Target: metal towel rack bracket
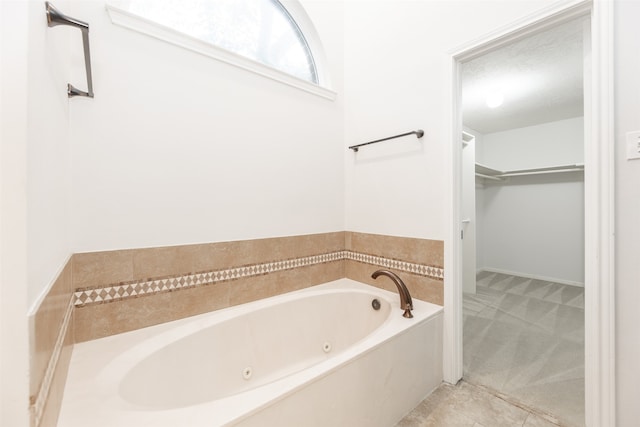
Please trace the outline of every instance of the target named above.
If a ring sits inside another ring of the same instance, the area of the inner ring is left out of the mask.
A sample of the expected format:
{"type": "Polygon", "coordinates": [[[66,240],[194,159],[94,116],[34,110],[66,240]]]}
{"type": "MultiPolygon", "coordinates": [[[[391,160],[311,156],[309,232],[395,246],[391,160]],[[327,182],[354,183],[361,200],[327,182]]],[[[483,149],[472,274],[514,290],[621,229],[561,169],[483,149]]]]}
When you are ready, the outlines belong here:
{"type": "Polygon", "coordinates": [[[78,89],[71,84],[67,84],[67,89],[68,97],[82,96],[92,98],[94,97],[92,80],[90,54],[89,43],[89,24],[85,22],[66,16],[58,10],[49,2],[45,2],[48,27],[52,27],[60,25],[68,25],[80,29],[82,33],[86,75],[87,79],[88,91],[86,92],[78,89]]]}
{"type": "Polygon", "coordinates": [[[419,129],[419,130],[409,132],[389,137],[360,144],[347,147],[357,153],[360,147],[388,140],[397,138],[414,134],[418,137],[416,138],[422,138],[424,134],[423,130],[419,129]]]}

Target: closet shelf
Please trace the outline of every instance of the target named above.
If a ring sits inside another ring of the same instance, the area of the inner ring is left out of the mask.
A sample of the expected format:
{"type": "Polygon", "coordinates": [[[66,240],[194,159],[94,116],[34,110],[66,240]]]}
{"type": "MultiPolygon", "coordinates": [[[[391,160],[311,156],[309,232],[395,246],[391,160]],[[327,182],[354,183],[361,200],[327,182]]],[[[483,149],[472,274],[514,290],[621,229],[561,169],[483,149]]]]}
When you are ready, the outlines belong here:
{"type": "Polygon", "coordinates": [[[475,163],[475,171],[477,174],[481,174],[495,177],[496,176],[504,173],[504,172],[487,166],[479,163],[475,163]]]}
{"type": "Polygon", "coordinates": [[[498,180],[503,180],[510,177],[543,174],[560,173],[582,171],[584,170],[584,164],[568,164],[544,167],[512,170],[503,171],[495,169],[479,163],[475,163],[475,176],[485,179],[498,180]]]}

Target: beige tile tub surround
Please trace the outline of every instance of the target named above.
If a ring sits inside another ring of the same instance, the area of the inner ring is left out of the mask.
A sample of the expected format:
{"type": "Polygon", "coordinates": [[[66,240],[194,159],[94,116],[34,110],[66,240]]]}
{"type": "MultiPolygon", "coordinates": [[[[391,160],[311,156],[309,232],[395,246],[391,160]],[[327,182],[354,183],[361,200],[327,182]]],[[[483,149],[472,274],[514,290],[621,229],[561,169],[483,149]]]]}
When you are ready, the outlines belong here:
{"type": "Polygon", "coordinates": [[[168,247],[79,254],[74,255],[74,283],[76,290],[76,312],[75,341],[81,342],[235,305],[322,283],[344,277],[343,265],[339,257],[344,245],[344,232],[168,247]]]}
{"type": "Polygon", "coordinates": [[[320,234],[203,244],[74,254],[64,267],[35,314],[30,318],[31,338],[31,397],[32,427],[55,425],[57,419],[73,343],[99,338],[276,295],[346,277],[395,291],[391,281],[370,279],[372,272],[379,268],[391,269],[401,275],[415,298],[442,305],[443,245],[441,241],[397,237],[351,232],[335,232],[320,234]]]}
{"type": "Polygon", "coordinates": [[[344,250],[344,232],[309,235],[190,245],[74,254],[73,279],[75,289],[95,288],[117,283],[206,271],[223,270],[228,268],[296,258],[344,250]]]}
{"type": "Polygon", "coordinates": [[[376,255],[381,257],[413,263],[438,267],[442,268],[444,264],[444,242],[439,240],[434,240],[373,234],[346,231],[345,234],[345,249],[354,252],[376,255]]]}
{"type": "Polygon", "coordinates": [[[394,291],[393,283],[370,279],[371,273],[378,268],[387,268],[399,272],[416,298],[442,304],[442,242],[347,232],[330,233],[230,242],[80,254],[74,255],[73,276],[76,293],[76,308],[75,341],[81,342],[260,299],[341,278],[348,277],[394,291]]]}
{"type": "Polygon", "coordinates": [[[54,426],[57,420],[73,344],[73,302],[72,263],[70,259],[64,266],[48,292],[42,300],[36,312],[29,317],[30,337],[30,400],[31,426],[54,426]]]}
{"type": "Polygon", "coordinates": [[[444,305],[444,289],[443,285],[444,271],[444,241],[370,234],[353,232],[345,232],[345,250],[355,253],[372,255],[372,262],[368,263],[347,259],[345,265],[345,277],[395,292],[395,286],[391,281],[381,277],[375,280],[371,278],[372,265],[376,268],[387,268],[399,273],[413,297],[440,305],[444,305]],[[428,266],[432,269],[414,268],[417,266],[428,266]]]}
{"type": "Polygon", "coordinates": [[[203,313],[276,295],[338,279],[344,276],[342,263],[338,261],[295,268],[277,272],[224,280],[219,282],[195,286],[173,291],[152,292],[144,296],[117,300],[113,302],[76,307],[75,342],[82,342],[203,313]]]}

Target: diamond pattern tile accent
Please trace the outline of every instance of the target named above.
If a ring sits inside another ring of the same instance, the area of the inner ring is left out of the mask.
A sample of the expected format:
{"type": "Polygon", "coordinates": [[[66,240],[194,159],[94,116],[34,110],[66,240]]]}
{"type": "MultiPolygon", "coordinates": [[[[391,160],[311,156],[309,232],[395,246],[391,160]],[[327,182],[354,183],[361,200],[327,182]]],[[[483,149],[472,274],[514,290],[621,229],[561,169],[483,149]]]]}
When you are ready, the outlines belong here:
{"type": "Polygon", "coordinates": [[[274,261],[260,264],[248,265],[219,270],[195,273],[165,278],[107,285],[101,288],[76,290],[75,294],[74,305],[80,307],[131,298],[155,293],[166,292],[211,284],[218,282],[261,275],[295,268],[348,259],[355,261],[424,276],[443,281],[444,275],[444,268],[413,263],[345,250],[293,259],[274,261]]]}
{"type": "Polygon", "coordinates": [[[398,270],[442,280],[444,279],[444,268],[413,263],[366,254],[356,252],[346,251],[345,250],[346,258],[352,260],[369,264],[378,265],[391,269],[398,270]]]}

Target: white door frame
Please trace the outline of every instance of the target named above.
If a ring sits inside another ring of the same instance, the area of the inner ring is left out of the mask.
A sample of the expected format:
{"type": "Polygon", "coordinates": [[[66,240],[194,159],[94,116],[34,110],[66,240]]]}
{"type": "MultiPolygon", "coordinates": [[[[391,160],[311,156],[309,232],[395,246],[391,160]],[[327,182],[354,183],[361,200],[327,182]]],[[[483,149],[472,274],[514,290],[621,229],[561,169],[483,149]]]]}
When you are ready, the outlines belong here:
{"type": "Polygon", "coordinates": [[[605,0],[565,0],[452,51],[448,71],[450,92],[449,99],[450,144],[445,165],[448,183],[446,211],[448,227],[445,243],[444,334],[444,356],[443,373],[445,381],[455,384],[463,375],[462,306],[462,264],[460,235],[461,175],[461,150],[460,137],[462,130],[460,75],[460,64],[511,42],[581,16],[590,17],[591,41],[590,70],[585,76],[585,187],[585,416],[587,427],[615,426],[615,418],[614,239],[614,148],[613,83],[613,2],[605,0]]]}

